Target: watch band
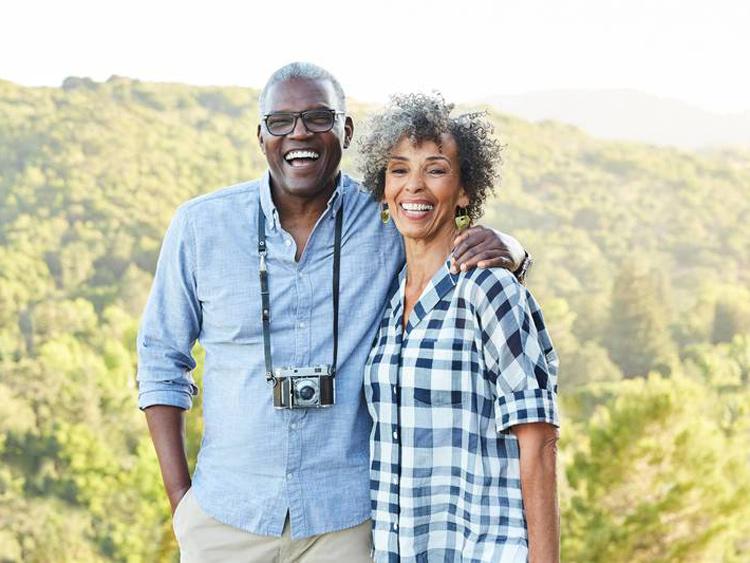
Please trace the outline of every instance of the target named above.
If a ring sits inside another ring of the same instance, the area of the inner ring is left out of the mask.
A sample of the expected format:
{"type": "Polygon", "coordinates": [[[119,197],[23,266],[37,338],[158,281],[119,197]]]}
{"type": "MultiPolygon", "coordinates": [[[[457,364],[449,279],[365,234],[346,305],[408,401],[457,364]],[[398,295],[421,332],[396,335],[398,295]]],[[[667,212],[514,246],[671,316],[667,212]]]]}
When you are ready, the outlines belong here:
{"type": "Polygon", "coordinates": [[[526,281],[526,277],[529,269],[533,264],[534,262],[527,251],[520,265],[513,273],[517,279],[520,283],[525,285],[526,281]]]}

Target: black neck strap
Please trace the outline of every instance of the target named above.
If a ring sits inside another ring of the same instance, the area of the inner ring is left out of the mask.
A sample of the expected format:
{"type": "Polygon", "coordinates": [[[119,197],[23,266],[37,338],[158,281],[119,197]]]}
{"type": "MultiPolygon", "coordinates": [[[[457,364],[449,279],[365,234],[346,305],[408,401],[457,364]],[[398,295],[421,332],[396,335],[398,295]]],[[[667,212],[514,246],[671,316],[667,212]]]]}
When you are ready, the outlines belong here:
{"type": "MultiPolygon", "coordinates": [[[[276,379],[273,373],[270,338],[270,305],[268,283],[267,254],[267,247],[265,231],[265,217],[262,206],[258,205],[258,239],[259,269],[262,311],[263,338],[264,342],[265,372],[266,381],[276,383],[276,379]]],[[[331,375],[335,376],[337,367],[338,329],[339,290],[341,244],[343,217],[343,202],[341,202],[336,217],[333,264],[333,360],[331,368],[331,375]]]]}

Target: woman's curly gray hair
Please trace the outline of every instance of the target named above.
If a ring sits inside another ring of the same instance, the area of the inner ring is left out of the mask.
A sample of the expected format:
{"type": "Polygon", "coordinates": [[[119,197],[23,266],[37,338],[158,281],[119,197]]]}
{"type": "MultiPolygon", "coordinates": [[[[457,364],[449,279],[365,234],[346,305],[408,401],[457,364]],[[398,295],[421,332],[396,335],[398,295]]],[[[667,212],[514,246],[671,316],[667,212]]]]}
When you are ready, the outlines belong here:
{"type": "Polygon", "coordinates": [[[363,174],[363,184],[377,201],[382,201],[385,187],[386,168],[393,148],[405,136],[417,144],[426,141],[432,141],[439,145],[442,133],[450,133],[457,143],[460,163],[460,177],[470,204],[466,209],[473,222],[481,216],[483,205],[489,194],[494,192],[494,184],[500,177],[501,154],[502,146],[493,136],[493,127],[484,113],[468,113],[454,117],[450,115],[455,105],[447,103],[439,93],[430,95],[422,94],[394,95],[383,111],[372,116],[369,120],[368,133],[360,142],[360,169],[363,174]]]}

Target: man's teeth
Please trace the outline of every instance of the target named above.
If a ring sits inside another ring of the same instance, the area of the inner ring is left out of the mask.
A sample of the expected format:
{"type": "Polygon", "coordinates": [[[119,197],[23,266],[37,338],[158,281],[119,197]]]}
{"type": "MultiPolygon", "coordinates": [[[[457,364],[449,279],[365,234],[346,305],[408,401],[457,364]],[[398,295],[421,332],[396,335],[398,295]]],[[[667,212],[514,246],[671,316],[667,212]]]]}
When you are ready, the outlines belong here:
{"type": "Polygon", "coordinates": [[[433,206],[429,204],[415,203],[402,203],[401,206],[404,209],[408,211],[428,211],[433,209],[433,206]]]}
{"type": "Polygon", "coordinates": [[[286,161],[290,161],[296,159],[304,159],[304,158],[316,160],[320,157],[319,153],[309,150],[294,150],[286,154],[285,159],[286,161]]]}

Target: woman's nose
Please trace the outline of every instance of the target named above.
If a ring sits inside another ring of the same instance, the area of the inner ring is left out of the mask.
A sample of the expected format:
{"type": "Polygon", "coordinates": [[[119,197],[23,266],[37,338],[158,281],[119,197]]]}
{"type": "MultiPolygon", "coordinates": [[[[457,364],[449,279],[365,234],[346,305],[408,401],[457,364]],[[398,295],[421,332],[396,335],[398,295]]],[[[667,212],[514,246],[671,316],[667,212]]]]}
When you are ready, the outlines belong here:
{"type": "Polygon", "coordinates": [[[412,174],[408,179],[406,186],[407,191],[414,193],[420,191],[424,188],[424,181],[421,174],[412,174]]]}

